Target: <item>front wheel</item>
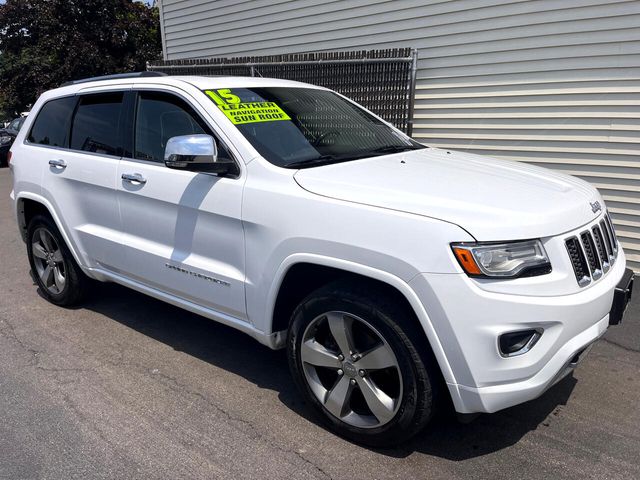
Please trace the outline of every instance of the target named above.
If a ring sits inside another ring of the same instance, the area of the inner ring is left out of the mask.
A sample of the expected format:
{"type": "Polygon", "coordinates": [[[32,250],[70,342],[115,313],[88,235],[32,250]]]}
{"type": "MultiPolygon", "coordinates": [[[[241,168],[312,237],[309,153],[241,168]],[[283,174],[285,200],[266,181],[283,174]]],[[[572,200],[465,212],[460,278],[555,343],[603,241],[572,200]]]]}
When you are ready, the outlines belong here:
{"type": "Polygon", "coordinates": [[[318,290],[304,300],[293,314],[288,341],[288,352],[290,368],[299,388],[327,426],[340,435],[360,443],[375,446],[391,446],[408,439],[423,428],[431,417],[433,408],[433,391],[432,382],[416,342],[411,340],[405,330],[411,330],[410,313],[391,298],[366,288],[353,287],[343,281],[318,290]]]}

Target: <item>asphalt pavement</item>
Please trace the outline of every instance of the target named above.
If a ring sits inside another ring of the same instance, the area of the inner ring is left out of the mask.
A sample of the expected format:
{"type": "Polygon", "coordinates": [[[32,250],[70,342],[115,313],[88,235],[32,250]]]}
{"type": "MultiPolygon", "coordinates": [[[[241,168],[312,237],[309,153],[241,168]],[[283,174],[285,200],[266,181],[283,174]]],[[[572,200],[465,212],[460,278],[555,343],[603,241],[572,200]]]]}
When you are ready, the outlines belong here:
{"type": "Polygon", "coordinates": [[[536,400],[462,425],[445,415],[412,441],[391,450],[371,450],[340,439],[318,425],[291,383],[284,352],[270,350],[239,332],[113,284],[98,284],[82,308],[64,309],[49,304],[39,296],[28,275],[28,260],[10,209],[11,175],[7,169],[0,169],[0,403],[0,479],[349,479],[632,479],[640,479],[640,288],[621,327],[611,328],[574,373],[536,400]]]}

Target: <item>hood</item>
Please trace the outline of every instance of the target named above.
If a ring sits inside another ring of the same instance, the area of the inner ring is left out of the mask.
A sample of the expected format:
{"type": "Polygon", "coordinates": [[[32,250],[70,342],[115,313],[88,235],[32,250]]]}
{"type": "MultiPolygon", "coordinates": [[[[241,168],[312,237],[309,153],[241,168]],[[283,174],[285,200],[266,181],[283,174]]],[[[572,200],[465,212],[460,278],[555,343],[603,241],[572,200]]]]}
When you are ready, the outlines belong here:
{"type": "Polygon", "coordinates": [[[435,218],[459,225],[480,241],[514,240],[552,236],[577,228],[594,219],[600,212],[593,213],[590,203],[598,201],[604,209],[604,204],[597,190],[585,182],[574,177],[515,161],[499,160],[471,154],[430,148],[408,152],[365,159],[296,171],[294,177],[298,184],[307,191],[327,197],[435,218]]]}

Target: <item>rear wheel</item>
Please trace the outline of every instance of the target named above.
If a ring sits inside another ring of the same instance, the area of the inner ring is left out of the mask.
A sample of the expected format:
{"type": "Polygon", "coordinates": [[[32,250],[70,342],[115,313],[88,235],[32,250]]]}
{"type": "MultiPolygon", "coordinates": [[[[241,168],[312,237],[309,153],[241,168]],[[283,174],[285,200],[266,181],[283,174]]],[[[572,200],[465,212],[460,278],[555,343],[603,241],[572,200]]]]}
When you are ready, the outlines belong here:
{"type": "Polygon", "coordinates": [[[409,438],[425,426],[433,412],[433,388],[427,369],[415,343],[407,335],[405,330],[412,330],[409,318],[411,314],[384,294],[339,282],[318,290],[304,300],[294,313],[288,339],[288,348],[290,368],[299,388],[326,424],[337,433],[354,441],[374,446],[391,446],[409,438]]]}
{"type": "Polygon", "coordinates": [[[66,245],[57,227],[50,217],[43,215],[36,215],[29,223],[27,234],[27,249],[33,277],[45,298],[52,303],[62,306],[70,306],[79,302],[84,295],[89,280],[82,272],[66,245]]]}

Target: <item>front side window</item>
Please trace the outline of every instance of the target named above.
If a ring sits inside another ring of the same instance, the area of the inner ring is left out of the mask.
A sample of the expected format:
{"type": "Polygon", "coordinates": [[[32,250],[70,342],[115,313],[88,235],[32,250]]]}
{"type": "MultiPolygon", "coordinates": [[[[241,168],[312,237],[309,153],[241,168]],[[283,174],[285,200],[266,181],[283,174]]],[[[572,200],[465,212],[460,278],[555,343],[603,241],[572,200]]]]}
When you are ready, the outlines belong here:
{"type": "Polygon", "coordinates": [[[81,97],[73,121],[70,144],[71,149],[116,156],[122,156],[122,142],[120,138],[120,119],[122,110],[123,92],[110,92],[105,93],[85,95],[81,97]]]}
{"type": "MultiPolygon", "coordinates": [[[[193,109],[186,102],[172,94],[160,92],[139,92],[136,113],[135,140],[134,157],[138,159],[159,162],[164,162],[164,151],[167,142],[171,137],[196,134],[211,134],[210,130],[193,109]]],[[[222,158],[231,158],[228,152],[221,143],[217,140],[218,156],[222,158]]]]}
{"type": "Polygon", "coordinates": [[[72,96],[48,101],[40,110],[35,120],[27,139],[30,143],[67,148],[68,146],[68,136],[71,119],[76,102],[76,97],[72,96]]]}
{"type": "Polygon", "coordinates": [[[302,168],[347,161],[425,147],[400,133],[367,112],[331,91],[310,88],[266,87],[262,88],[244,88],[205,90],[206,94],[264,158],[277,166],[293,168],[302,168]]]}

